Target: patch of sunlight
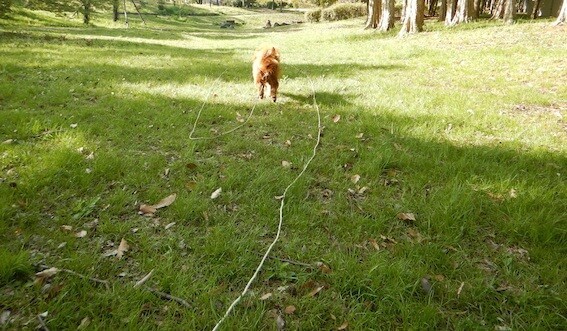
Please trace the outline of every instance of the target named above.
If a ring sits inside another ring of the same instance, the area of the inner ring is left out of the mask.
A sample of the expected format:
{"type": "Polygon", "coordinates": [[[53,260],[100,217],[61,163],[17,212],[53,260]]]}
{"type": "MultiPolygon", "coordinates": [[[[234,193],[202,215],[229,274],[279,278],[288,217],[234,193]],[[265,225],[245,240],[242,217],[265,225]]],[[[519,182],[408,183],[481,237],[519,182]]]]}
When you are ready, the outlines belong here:
{"type": "Polygon", "coordinates": [[[121,57],[117,64],[121,66],[126,67],[137,69],[162,69],[166,68],[171,67],[171,62],[172,57],[170,55],[166,55],[154,56],[145,55],[143,56],[139,56],[121,57]]]}

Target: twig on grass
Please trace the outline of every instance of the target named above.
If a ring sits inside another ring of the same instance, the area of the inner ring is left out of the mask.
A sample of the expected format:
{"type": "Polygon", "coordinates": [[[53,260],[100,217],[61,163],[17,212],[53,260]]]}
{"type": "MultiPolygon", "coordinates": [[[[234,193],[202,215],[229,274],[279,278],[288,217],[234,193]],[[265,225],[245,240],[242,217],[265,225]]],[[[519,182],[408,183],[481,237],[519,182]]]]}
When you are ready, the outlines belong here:
{"type": "Polygon", "coordinates": [[[193,307],[185,300],[157,290],[149,287],[144,288],[160,298],[176,302],[187,308],[191,309],[193,307]]]}
{"type": "Polygon", "coordinates": [[[42,314],[38,314],[37,317],[38,320],[42,329],[45,331],[49,331],[49,329],[46,325],[44,320],[43,319],[42,314]]]}
{"type": "MultiPolygon", "coordinates": [[[[101,284],[105,285],[106,289],[110,289],[109,281],[87,276],[74,271],[69,269],[62,269],[56,268],[60,271],[68,273],[84,279],[85,279],[101,284]]],[[[45,269],[49,269],[50,267],[45,265],[41,265],[41,267],[45,269]]]]}

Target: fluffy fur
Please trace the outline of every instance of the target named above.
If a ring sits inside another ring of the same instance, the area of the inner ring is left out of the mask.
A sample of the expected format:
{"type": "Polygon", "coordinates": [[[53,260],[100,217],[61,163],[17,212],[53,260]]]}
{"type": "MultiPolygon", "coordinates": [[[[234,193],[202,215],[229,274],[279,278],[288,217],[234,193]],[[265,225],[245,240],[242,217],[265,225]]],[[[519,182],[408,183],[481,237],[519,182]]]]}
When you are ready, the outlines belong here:
{"type": "Polygon", "coordinates": [[[263,100],[264,96],[264,90],[266,85],[268,85],[270,90],[270,95],[273,101],[276,102],[279,84],[278,80],[280,76],[280,52],[274,47],[268,47],[256,51],[253,66],[253,75],[254,81],[258,89],[258,97],[263,100]]]}

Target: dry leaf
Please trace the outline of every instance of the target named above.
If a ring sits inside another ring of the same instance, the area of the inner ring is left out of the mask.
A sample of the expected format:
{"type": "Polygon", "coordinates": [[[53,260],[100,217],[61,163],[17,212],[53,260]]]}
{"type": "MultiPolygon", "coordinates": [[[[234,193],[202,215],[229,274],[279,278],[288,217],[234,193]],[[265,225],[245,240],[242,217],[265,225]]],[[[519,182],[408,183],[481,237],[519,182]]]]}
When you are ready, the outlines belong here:
{"type": "Polygon", "coordinates": [[[346,330],[348,326],[348,322],[346,320],[342,325],[337,328],[337,330],[346,330]]]}
{"type": "Polygon", "coordinates": [[[509,193],[509,194],[511,198],[515,198],[517,197],[517,193],[516,189],[511,189],[509,193]]]}
{"type": "Polygon", "coordinates": [[[351,176],[350,180],[355,184],[359,181],[361,177],[359,176],[361,175],[356,174],[352,176],[351,176]]]}
{"type": "Polygon", "coordinates": [[[73,230],[73,227],[68,225],[62,225],[61,228],[63,231],[67,231],[69,232],[73,230]]]}
{"type": "Polygon", "coordinates": [[[276,319],[276,323],[277,329],[278,331],[283,330],[284,330],[285,326],[285,321],[282,316],[278,314],[276,319]]]}
{"type": "Polygon", "coordinates": [[[311,291],[308,295],[309,297],[313,297],[318,294],[318,293],[324,289],[324,286],[320,286],[311,291]]]}
{"type": "Polygon", "coordinates": [[[129,246],[127,242],[124,238],[122,238],[118,248],[116,251],[116,257],[119,259],[121,259],[125,252],[129,250],[129,246]]]}
{"type": "Polygon", "coordinates": [[[285,160],[281,162],[282,166],[285,168],[289,168],[291,167],[291,163],[287,161],[285,161],[285,160]]]}
{"type": "Polygon", "coordinates": [[[47,269],[42,271],[35,274],[37,278],[46,279],[50,278],[53,276],[60,270],[52,266],[52,268],[47,269]]]}
{"type": "Polygon", "coordinates": [[[374,239],[369,239],[369,241],[376,250],[379,251],[380,249],[380,248],[376,240],[374,239]]]}
{"type": "Polygon", "coordinates": [[[193,170],[197,168],[197,165],[194,163],[187,163],[186,166],[188,169],[193,170]]]}
{"type": "Polygon", "coordinates": [[[286,140],[285,145],[289,147],[290,147],[292,143],[291,142],[290,140],[286,140]]]}
{"type": "Polygon", "coordinates": [[[176,224],[176,222],[172,222],[168,224],[164,227],[166,231],[167,230],[170,229],[172,227],[176,224]]]}
{"type": "Polygon", "coordinates": [[[274,199],[278,200],[282,200],[285,196],[283,195],[279,195],[281,196],[274,196],[274,199]]]}
{"type": "Polygon", "coordinates": [[[365,133],[358,133],[356,136],[357,139],[359,139],[363,138],[364,134],[365,133]]]}
{"type": "Polygon", "coordinates": [[[416,221],[415,216],[413,213],[398,213],[396,217],[400,220],[408,222],[414,222],[416,221]]]}
{"type": "Polygon", "coordinates": [[[322,262],[316,262],[315,264],[321,272],[326,274],[330,274],[332,271],[327,265],[322,262]]]}
{"type": "Polygon", "coordinates": [[[219,188],[212,193],[210,198],[213,199],[215,199],[219,197],[222,191],[222,188],[219,188]]]}
{"type": "Polygon", "coordinates": [[[338,123],[336,122],[340,121],[341,117],[339,114],[336,114],[332,119],[334,123],[338,123]]]}
{"type": "Polygon", "coordinates": [[[139,211],[144,215],[152,215],[158,210],[152,206],[144,204],[142,204],[141,206],[140,204],[139,211]]]}
{"type": "Polygon", "coordinates": [[[154,270],[152,269],[150,272],[134,285],[134,288],[136,288],[142,285],[150,278],[153,273],[154,270]]]}
{"type": "Polygon", "coordinates": [[[74,123],[69,125],[71,126],[69,127],[73,128],[77,128],[78,124],[76,123],[74,123]]]}
{"type": "Polygon", "coordinates": [[[87,231],[85,230],[81,230],[83,231],[80,231],[76,233],[75,232],[75,237],[80,238],[82,238],[86,236],[87,235],[87,231]]]}
{"type": "Polygon", "coordinates": [[[86,317],[82,319],[80,324],[77,328],[77,330],[81,330],[85,329],[89,326],[91,322],[89,317],[86,317]]]}
{"type": "Polygon", "coordinates": [[[330,317],[334,322],[336,320],[336,316],[331,313],[330,316],[330,317]]]}
{"type": "Polygon", "coordinates": [[[457,291],[457,296],[459,297],[465,284],[463,281],[457,291]]]}
{"type": "Polygon", "coordinates": [[[272,296],[272,293],[267,293],[263,295],[260,298],[260,300],[264,301],[265,300],[266,300],[272,296]]]}
{"type": "Polygon", "coordinates": [[[288,314],[292,314],[296,311],[296,307],[292,305],[288,305],[290,306],[287,306],[284,310],[285,313],[288,314]]]}
{"type": "Polygon", "coordinates": [[[197,184],[197,182],[195,181],[188,181],[185,185],[186,188],[190,191],[191,191],[196,188],[197,184]]]}
{"type": "Polygon", "coordinates": [[[150,207],[152,207],[156,209],[160,209],[168,206],[172,204],[176,199],[176,193],[172,194],[163,199],[156,204],[150,207]]]}

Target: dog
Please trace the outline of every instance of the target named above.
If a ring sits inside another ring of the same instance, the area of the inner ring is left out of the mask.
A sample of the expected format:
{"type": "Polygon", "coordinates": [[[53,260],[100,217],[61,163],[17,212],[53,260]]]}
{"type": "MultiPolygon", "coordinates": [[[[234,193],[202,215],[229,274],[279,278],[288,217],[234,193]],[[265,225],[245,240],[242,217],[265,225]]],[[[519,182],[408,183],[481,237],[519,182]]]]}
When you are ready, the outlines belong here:
{"type": "Polygon", "coordinates": [[[274,47],[265,47],[256,51],[253,63],[252,70],[254,81],[258,89],[258,95],[259,99],[263,99],[265,86],[268,85],[270,90],[270,95],[274,103],[277,99],[277,93],[279,85],[279,78],[281,73],[280,62],[280,52],[274,47]]]}

